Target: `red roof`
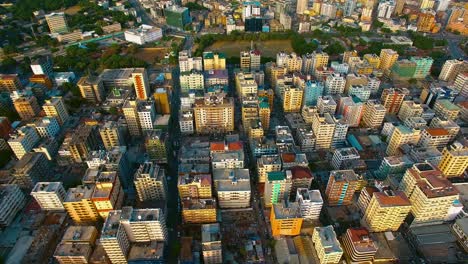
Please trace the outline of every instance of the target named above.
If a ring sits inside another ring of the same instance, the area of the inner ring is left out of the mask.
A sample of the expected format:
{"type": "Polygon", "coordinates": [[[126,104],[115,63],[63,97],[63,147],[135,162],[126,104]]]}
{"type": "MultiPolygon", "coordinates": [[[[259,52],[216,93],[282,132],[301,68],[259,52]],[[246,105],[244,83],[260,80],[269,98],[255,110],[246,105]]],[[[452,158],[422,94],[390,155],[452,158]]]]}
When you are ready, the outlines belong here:
{"type": "Polygon", "coordinates": [[[228,149],[231,150],[243,150],[243,143],[241,141],[238,141],[234,142],[228,143],[228,149]]]}
{"type": "Polygon", "coordinates": [[[213,151],[223,151],[225,150],[225,146],[224,142],[211,142],[210,145],[210,150],[213,151]]]}
{"type": "Polygon", "coordinates": [[[426,131],[429,135],[434,136],[448,136],[449,134],[447,130],[443,128],[427,128],[426,131]]]}
{"type": "Polygon", "coordinates": [[[295,166],[291,168],[292,176],[293,179],[298,179],[313,178],[313,176],[309,168],[299,166],[295,166]]]}
{"type": "Polygon", "coordinates": [[[295,161],[295,157],[297,156],[293,153],[282,153],[281,155],[283,162],[290,163],[295,161]]]}

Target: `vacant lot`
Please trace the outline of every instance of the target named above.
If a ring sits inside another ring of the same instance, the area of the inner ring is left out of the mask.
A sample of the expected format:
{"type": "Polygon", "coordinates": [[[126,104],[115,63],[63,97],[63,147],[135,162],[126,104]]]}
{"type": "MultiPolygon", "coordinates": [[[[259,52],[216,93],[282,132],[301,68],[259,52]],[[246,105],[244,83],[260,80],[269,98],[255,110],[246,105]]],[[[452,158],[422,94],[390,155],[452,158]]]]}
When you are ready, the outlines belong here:
{"type": "Polygon", "coordinates": [[[73,6],[72,6],[68,8],[63,12],[68,15],[73,15],[77,13],[81,10],[81,7],[77,5],[73,6]]]}
{"type": "MultiPolygon", "coordinates": [[[[212,51],[223,52],[229,57],[239,57],[240,51],[245,50],[250,50],[251,42],[247,40],[239,40],[237,41],[218,41],[206,49],[212,51]]],[[[290,40],[270,40],[266,41],[254,41],[253,44],[262,52],[262,56],[267,57],[276,57],[276,54],[281,51],[289,52],[293,51],[290,40]]]]}
{"type": "Polygon", "coordinates": [[[170,53],[170,48],[160,47],[156,47],[154,48],[140,48],[137,53],[133,55],[134,57],[142,60],[146,62],[151,64],[154,63],[156,58],[160,61],[169,51],[170,53]]]}

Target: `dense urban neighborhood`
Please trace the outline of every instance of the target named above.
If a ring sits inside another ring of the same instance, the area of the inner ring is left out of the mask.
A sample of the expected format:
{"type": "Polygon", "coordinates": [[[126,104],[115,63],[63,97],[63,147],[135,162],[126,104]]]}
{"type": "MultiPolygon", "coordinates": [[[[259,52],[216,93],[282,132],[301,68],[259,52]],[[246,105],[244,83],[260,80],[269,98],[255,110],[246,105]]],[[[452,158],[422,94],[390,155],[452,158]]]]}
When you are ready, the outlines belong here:
{"type": "Polygon", "coordinates": [[[0,0],[0,264],[37,264],[264,263],[293,264],[360,263],[468,263],[468,1],[455,0],[291,0],[247,1],[225,0],[0,0]]]}

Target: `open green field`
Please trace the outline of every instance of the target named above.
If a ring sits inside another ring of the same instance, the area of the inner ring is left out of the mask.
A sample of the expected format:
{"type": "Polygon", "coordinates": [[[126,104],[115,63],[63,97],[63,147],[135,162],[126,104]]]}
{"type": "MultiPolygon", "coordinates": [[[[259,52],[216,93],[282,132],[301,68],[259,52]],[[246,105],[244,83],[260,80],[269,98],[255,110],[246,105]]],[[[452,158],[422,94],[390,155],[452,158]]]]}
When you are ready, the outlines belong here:
{"type": "MultiPolygon", "coordinates": [[[[211,51],[224,52],[227,57],[239,57],[241,51],[250,49],[251,42],[247,40],[238,40],[236,41],[218,41],[206,49],[211,51]]],[[[269,40],[265,41],[254,41],[253,43],[262,53],[262,57],[276,57],[276,54],[281,51],[284,51],[289,53],[293,51],[290,40],[269,40]]]]}

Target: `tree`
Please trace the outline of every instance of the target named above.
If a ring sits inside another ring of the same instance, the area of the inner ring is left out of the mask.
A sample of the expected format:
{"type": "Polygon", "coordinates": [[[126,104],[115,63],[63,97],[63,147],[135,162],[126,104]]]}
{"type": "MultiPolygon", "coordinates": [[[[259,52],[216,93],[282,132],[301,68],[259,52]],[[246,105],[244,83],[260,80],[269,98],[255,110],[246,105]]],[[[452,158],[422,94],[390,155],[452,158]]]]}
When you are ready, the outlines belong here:
{"type": "Polygon", "coordinates": [[[408,83],[412,85],[418,84],[417,83],[417,79],[413,78],[412,78],[408,80],[408,83]]]}
{"type": "Polygon", "coordinates": [[[74,96],[80,97],[81,95],[80,89],[79,88],[76,84],[67,82],[66,82],[62,84],[62,88],[64,92],[71,92],[73,95],[74,96]]]}
{"type": "Polygon", "coordinates": [[[330,55],[338,55],[342,53],[346,50],[339,42],[335,42],[331,44],[326,48],[323,50],[330,55]]]}

